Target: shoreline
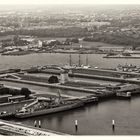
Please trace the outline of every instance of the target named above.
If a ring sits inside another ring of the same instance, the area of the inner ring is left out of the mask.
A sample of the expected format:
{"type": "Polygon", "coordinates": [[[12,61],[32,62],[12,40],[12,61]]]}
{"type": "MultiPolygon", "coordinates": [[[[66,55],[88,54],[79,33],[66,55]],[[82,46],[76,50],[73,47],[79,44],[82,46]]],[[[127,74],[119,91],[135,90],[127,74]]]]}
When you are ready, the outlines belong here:
{"type": "Polygon", "coordinates": [[[44,53],[49,54],[47,53],[60,54],[107,54],[105,53],[96,53],[90,52],[92,53],[88,52],[83,53],[85,52],[81,53],[77,52],[25,52],[27,53],[23,52],[25,53],[13,53],[3,54],[3,53],[0,55],[7,56],[20,56],[34,54],[39,54],[44,53]]]}

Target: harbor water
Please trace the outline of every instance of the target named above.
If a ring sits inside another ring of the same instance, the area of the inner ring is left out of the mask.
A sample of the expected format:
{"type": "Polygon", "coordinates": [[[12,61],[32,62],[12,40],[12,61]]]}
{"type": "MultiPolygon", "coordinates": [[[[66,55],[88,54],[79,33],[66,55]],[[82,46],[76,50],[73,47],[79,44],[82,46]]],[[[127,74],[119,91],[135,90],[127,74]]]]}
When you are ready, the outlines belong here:
{"type": "MultiPolygon", "coordinates": [[[[36,117],[25,119],[17,119],[11,118],[10,120],[21,123],[31,125],[33,126],[35,119],[38,123],[40,119],[42,125],[41,127],[45,129],[49,129],[66,133],[70,134],[81,135],[140,135],[140,96],[136,96],[129,100],[110,99],[100,102],[97,104],[90,104],[80,108],[55,114],[47,115],[36,117]],[[112,130],[112,120],[116,121],[115,122],[115,131],[112,130]],[[77,120],[78,124],[77,132],[75,129],[75,120],[77,120]]],[[[64,64],[68,64],[69,60],[69,54],[30,54],[32,55],[18,56],[0,56],[0,69],[17,68],[27,68],[34,65],[60,64],[60,65],[64,64]]],[[[132,64],[140,66],[139,59],[106,59],[101,57],[104,55],[94,54],[88,54],[89,65],[96,67],[103,68],[115,68],[119,64],[132,64]]],[[[72,64],[78,64],[78,55],[74,54],[72,56],[72,64]]],[[[81,63],[85,65],[86,55],[81,55],[81,63]]],[[[55,89],[51,89],[43,87],[43,91],[55,92],[55,89]]],[[[37,89],[41,89],[41,87],[33,86],[31,88],[37,89]]],[[[78,92],[74,92],[71,94],[79,94],[78,92]]],[[[18,85],[21,86],[28,86],[26,85],[18,85]]],[[[72,92],[70,91],[62,91],[65,92],[72,92]]],[[[15,85],[13,84],[14,87],[17,83],[15,85]]]]}
{"type": "MultiPolygon", "coordinates": [[[[21,56],[0,56],[0,69],[17,68],[29,68],[30,66],[43,65],[51,64],[62,65],[69,64],[69,54],[49,53],[35,53],[37,54],[33,54],[21,56]]],[[[138,66],[140,66],[139,59],[124,59],[126,58],[118,59],[111,59],[101,58],[106,54],[88,54],[88,64],[92,66],[92,67],[107,68],[114,68],[119,64],[134,64],[138,66]]],[[[77,54],[72,54],[71,58],[72,64],[74,64],[78,65],[79,63],[79,55],[77,54]]],[[[80,63],[84,65],[86,65],[86,59],[87,55],[85,54],[81,54],[81,59],[80,63]]]]}
{"type": "Polygon", "coordinates": [[[42,128],[54,130],[70,134],[81,135],[139,135],[140,133],[140,108],[139,110],[140,102],[140,97],[133,97],[131,101],[127,100],[119,100],[115,99],[103,101],[96,105],[91,104],[81,108],[69,111],[53,114],[36,117],[25,119],[11,119],[12,121],[19,122],[25,124],[32,125],[33,127],[35,119],[38,122],[40,119],[42,126],[42,128]],[[112,120],[115,120],[115,131],[112,131],[112,120]],[[78,129],[76,132],[75,127],[75,120],[79,121],[78,122],[78,129]]]}

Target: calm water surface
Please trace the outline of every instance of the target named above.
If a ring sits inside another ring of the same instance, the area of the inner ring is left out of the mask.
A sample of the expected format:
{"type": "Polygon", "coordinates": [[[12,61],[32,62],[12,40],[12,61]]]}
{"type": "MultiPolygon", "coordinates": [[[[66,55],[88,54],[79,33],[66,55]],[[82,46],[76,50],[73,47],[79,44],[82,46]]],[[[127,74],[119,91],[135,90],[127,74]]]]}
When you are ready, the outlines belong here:
{"type": "Polygon", "coordinates": [[[55,114],[47,115],[36,117],[25,119],[19,120],[21,119],[13,119],[13,121],[19,122],[33,126],[35,120],[41,120],[42,124],[42,128],[46,128],[54,130],[71,134],[90,135],[110,135],[114,134],[119,135],[139,135],[140,133],[140,97],[136,97],[138,98],[134,98],[130,101],[122,100],[111,100],[100,102],[99,104],[95,105],[91,104],[86,106],[82,108],[55,114]],[[115,132],[112,131],[112,127],[111,122],[112,124],[112,119],[114,119],[116,124],[115,131],[115,132]],[[74,122],[77,118],[78,122],[78,130],[77,132],[75,131],[74,122]]]}
{"type": "MultiPolygon", "coordinates": [[[[11,119],[11,120],[31,125],[33,125],[35,120],[41,120],[42,124],[42,128],[46,128],[54,130],[71,134],[90,135],[108,135],[112,134],[121,135],[140,135],[140,96],[136,96],[138,97],[133,97],[130,101],[126,100],[119,100],[115,99],[103,101],[96,105],[92,104],[86,106],[82,108],[55,114],[37,117],[26,119],[18,120],[20,119],[11,119]],[[112,127],[111,124],[113,118],[116,122],[115,132],[112,131],[112,127]],[[76,133],[74,126],[74,120],[78,120],[78,130],[76,133]]],[[[33,55],[19,56],[0,56],[0,69],[15,68],[27,68],[33,65],[59,64],[61,65],[69,63],[69,55],[65,54],[31,54],[33,55]]],[[[140,66],[140,62],[139,59],[103,59],[102,56],[104,55],[95,54],[91,54],[93,55],[88,55],[89,59],[89,65],[94,66],[105,68],[113,68],[117,66],[115,65],[128,63],[135,64],[135,65],[140,66]]],[[[72,55],[72,62],[78,65],[78,55],[72,55]]],[[[85,65],[86,55],[82,55],[81,58],[82,63],[85,65]]],[[[48,91],[54,91],[47,88],[40,89],[48,91]]],[[[41,87],[34,87],[35,89],[41,87]]],[[[66,91],[69,92],[71,91],[66,91]]]]}
{"type": "MultiPolygon", "coordinates": [[[[47,54],[44,53],[40,54],[35,54],[20,56],[0,56],[0,63],[1,69],[12,68],[27,68],[31,66],[38,65],[55,64],[64,65],[69,63],[69,54],[63,54],[45,53],[47,54]]],[[[114,68],[119,64],[123,64],[127,63],[130,64],[134,64],[138,66],[140,66],[140,59],[111,59],[101,58],[104,56],[101,54],[89,54],[88,57],[89,65],[94,66],[92,67],[107,68],[114,68]]],[[[78,54],[72,54],[72,63],[74,64],[78,64],[79,59],[78,54]]],[[[82,54],[81,57],[81,64],[86,64],[86,55],[82,54]]]]}

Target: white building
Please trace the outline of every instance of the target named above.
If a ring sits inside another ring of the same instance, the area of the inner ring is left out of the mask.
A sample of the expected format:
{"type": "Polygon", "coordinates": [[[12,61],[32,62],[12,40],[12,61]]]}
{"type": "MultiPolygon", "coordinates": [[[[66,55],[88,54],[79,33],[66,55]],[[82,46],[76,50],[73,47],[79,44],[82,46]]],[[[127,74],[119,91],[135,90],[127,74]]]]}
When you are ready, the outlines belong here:
{"type": "Polygon", "coordinates": [[[40,39],[38,42],[38,48],[42,48],[42,41],[40,39]]]}

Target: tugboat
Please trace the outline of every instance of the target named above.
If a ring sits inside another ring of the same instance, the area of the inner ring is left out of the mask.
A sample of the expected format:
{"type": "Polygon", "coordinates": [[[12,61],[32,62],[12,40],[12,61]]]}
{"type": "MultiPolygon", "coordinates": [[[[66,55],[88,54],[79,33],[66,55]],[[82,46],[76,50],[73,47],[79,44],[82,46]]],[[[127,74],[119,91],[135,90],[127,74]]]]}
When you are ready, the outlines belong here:
{"type": "Polygon", "coordinates": [[[62,101],[62,98],[60,94],[59,93],[59,97],[54,99],[50,97],[49,99],[47,98],[38,98],[33,102],[27,106],[21,107],[23,108],[15,113],[15,117],[20,118],[25,118],[37,116],[49,114],[54,113],[60,112],[68,110],[73,109],[80,107],[84,105],[84,101],[80,100],[71,100],[65,99],[67,100],[63,99],[62,101]]]}

